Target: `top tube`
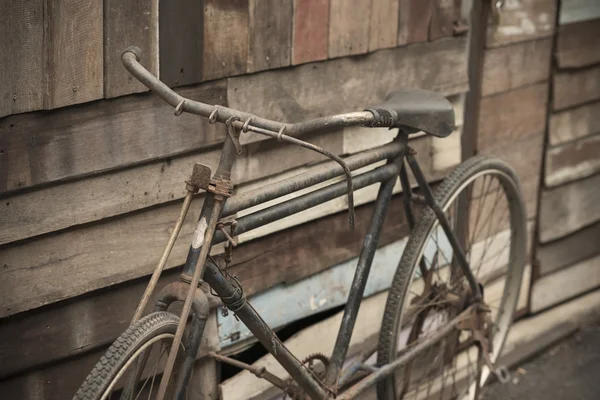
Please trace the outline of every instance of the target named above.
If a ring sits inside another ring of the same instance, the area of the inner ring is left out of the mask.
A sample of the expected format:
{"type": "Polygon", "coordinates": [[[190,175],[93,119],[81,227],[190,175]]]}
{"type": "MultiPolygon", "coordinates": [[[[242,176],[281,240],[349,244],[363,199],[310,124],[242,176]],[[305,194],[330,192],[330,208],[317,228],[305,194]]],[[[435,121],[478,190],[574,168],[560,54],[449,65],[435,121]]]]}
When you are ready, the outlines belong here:
{"type": "Polygon", "coordinates": [[[185,112],[202,116],[208,118],[212,115],[215,120],[221,123],[226,123],[231,117],[239,119],[235,122],[236,128],[253,131],[257,128],[274,132],[285,132],[289,136],[297,136],[308,133],[325,132],[345,127],[361,125],[371,125],[375,120],[374,115],[368,111],[355,112],[330,116],[293,124],[284,123],[261,118],[251,114],[221,106],[210,105],[186,98],[178,94],[166,85],[139,63],[141,56],[141,50],[137,47],[131,46],[122,53],[121,59],[126,69],[139,81],[155,93],[167,103],[176,109],[177,114],[185,112]],[[250,122],[244,126],[246,121],[250,122]]]}

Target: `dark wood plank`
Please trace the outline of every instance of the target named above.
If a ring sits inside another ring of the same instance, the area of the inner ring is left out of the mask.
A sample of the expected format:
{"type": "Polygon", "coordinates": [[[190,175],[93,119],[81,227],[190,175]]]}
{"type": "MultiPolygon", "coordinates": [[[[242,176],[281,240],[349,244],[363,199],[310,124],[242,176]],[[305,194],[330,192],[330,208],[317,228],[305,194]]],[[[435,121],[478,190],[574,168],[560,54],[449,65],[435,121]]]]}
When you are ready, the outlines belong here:
{"type": "Polygon", "coordinates": [[[249,0],[249,43],[247,72],[253,72],[282,67],[290,65],[291,59],[291,52],[293,17],[293,0],[249,0]]]}
{"type": "Polygon", "coordinates": [[[516,142],[526,135],[536,134],[545,130],[546,122],[546,106],[548,99],[548,82],[538,84],[486,97],[482,99],[479,121],[478,149],[494,146],[500,143],[516,142]]]}
{"type": "Polygon", "coordinates": [[[186,85],[201,82],[204,50],[204,16],[203,1],[191,0],[173,0],[169,1],[159,1],[159,32],[160,76],[161,80],[171,87],[186,85]]]}
{"type": "Polygon", "coordinates": [[[550,71],[552,47],[552,38],[528,41],[490,49],[485,52],[483,75],[483,95],[486,96],[519,88],[519,87],[548,80],[550,75],[550,71]]]}
{"type": "Polygon", "coordinates": [[[368,51],[369,37],[369,26],[371,7],[371,0],[330,0],[330,11],[328,47],[329,58],[333,58],[365,53],[368,51]]]}
{"type": "Polygon", "coordinates": [[[106,0],[104,4],[104,98],[110,98],[135,93],[147,91],[148,89],[129,74],[124,67],[121,61],[121,53],[128,47],[134,45],[141,49],[143,54],[141,64],[157,76],[158,70],[158,11],[153,2],[130,0],[121,1],[117,0],[106,0]]]}
{"type": "Polygon", "coordinates": [[[248,48],[248,0],[204,0],[204,21],[203,70],[202,75],[204,80],[209,80],[241,74],[247,72],[248,48]]]}
{"type": "Polygon", "coordinates": [[[293,25],[292,64],[295,65],[303,63],[327,59],[328,55],[329,8],[329,0],[294,0],[293,25]]]}
{"type": "MultiPolygon", "coordinates": [[[[210,125],[206,119],[190,114],[174,117],[172,108],[151,93],[98,102],[57,110],[51,113],[39,112],[8,117],[0,120],[0,148],[2,152],[0,174],[0,192],[7,192],[37,185],[103,171],[199,149],[221,142],[225,134],[223,125],[210,125]]],[[[179,89],[181,95],[204,101],[210,104],[225,104],[226,81],[179,89]]]]}
{"type": "Polygon", "coordinates": [[[45,9],[45,31],[46,73],[46,97],[44,103],[45,108],[49,109],[101,99],[103,95],[103,11],[102,2],[91,0],[56,0],[48,2],[45,9]]]}
{"type": "MultiPolygon", "coordinates": [[[[228,80],[228,101],[230,107],[243,110],[275,120],[295,122],[330,114],[340,113],[363,109],[367,106],[383,101],[388,93],[396,88],[407,87],[419,87],[440,92],[449,95],[466,92],[468,87],[466,72],[465,41],[462,37],[425,44],[378,51],[356,59],[342,58],[320,63],[264,72],[247,77],[236,77],[228,80]]],[[[259,140],[256,136],[249,133],[241,140],[259,140]]]]}
{"type": "MultiPolygon", "coordinates": [[[[135,213],[126,214],[117,219],[103,219],[97,223],[81,226],[50,235],[39,236],[35,240],[18,242],[0,248],[0,258],[6,267],[0,270],[3,281],[11,291],[2,291],[0,316],[12,314],[148,274],[152,271],[162,251],[180,208],[180,202],[145,209],[135,213]],[[42,280],[34,295],[24,287],[32,284],[34,278],[42,280]],[[21,280],[16,286],[9,283],[13,278],[21,280]],[[69,276],[69,285],[61,281],[69,276]],[[29,277],[16,278],[23,272],[29,277]],[[34,257],[22,258],[26,254],[34,257]],[[41,271],[48,271],[48,277],[41,271]]],[[[285,146],[273,140],[257,143],[247,147],[247,157],[236,163],[233,173],[233,177],[247,177],[249,173],[254,174],[254,179],[275,174],[304,164],[324,160],[323,156],[314,152],[299,150],[292,146],[285,146]]],[[[186,254],[202,200],[201,195],[196,201],[173,251],[168,267],[173,267],[182,263],[186,254]]],[[[336,154],[341,154],[343,149],[343,132],[338,132],[331,135],[308,136],[310,142],[324,147],[336,154]]],[[[116,200],[112,197],[107,209],[118,209],[120,203],[129,199],[116,200]]],[[[82,212],[73,212],[79,218],[86,218],[82,212]]],[[[103,206],[92,203],[97,210],[103,206]]],[[[81,207],[79,201],[73,208],[81,207]]],[[[147,197],[140,192],[136,196],[147,197]]]]}
{"type": "Polygon", "coordinates": [[[371,8],[370,21],[369,43],[368,47],[369,51],[385,48],[396,47],[398,41],[399,9],[399,0],[372,0],[371,8]]]}
{"type": "Polygon", "coordinates": [[[592,257],[600,253],[600,248],[598,245],[598,238],[600,238],[600,221],[575,232],[561,239],[539,246],[536,254],[539,261],[539,266],[538,273],[542,276],[579,262],[592,257]]]}
{"type": "Polygon", "coordinates": [[[600,118],[597,117],[600,115],[600,101],[594,103],[586,104],[578,107],[554,113],[550,116],[549,125],[549,144],[554,146],[592,134],[600,132],[600,118]]]}
{"type": "Polygon", "coordinates": [[[9,0],[2,2],[2,8],[0,15],[0,66],[0,117],[12,114],[36,110],[43,108],[43,87],[44,83],[43,74],[45,67],[43,57],[44,17],[44,0],[9,0]]]}
{"type": "Polygon", "coordinates": [[[597,205],[600,201],[600,173],[596,175],[541,192],[539,228],[539,240],[544,243],[560,238],[577,231],[600,220],[600,209],[597,205]]]}
{"type": "Polygon", "coordinates": [[[453,36],[455,23],[461,19],[461,0],[434,0],[431,21],[429,28],[429,40],[436,40],[445,37],[453,36]]]}
{"type": "Polygon", "coordinates": [[[418,1],[408,0],[400,0],[399,13],[398,44],[402,45],[427,41],[429,36],[429,28],[433,10],[433,0],[422,0],[418,1]]]}
{"type": "Polygon", "coordinates": [[[600,41],[592,39],[600,37],[600,19],[593,20],[560,26],[557,34],[556,57],[557,63],[559,68],[578,68],[600,63],[600,41]]]}
{"type": "Polygon", "coordinates": [[[557,4],[555,0],[519,0],[506,3],[500,15],[499,24],[488,24],[487,40],[488,47],[495,47],[511,43],[545,37],[549,37],[553,35],[555,27],[557,4]]]}
{"type": "Polygon", "coordinates": [[[595,100],[600,99],[600,66],[594,66],[587,68],[573,71],[555,72],[553,80],[553,110],[559,110],[578,105],[595,100]]]}
{"type": "Polygon", "coordinates": [[[548,187],[552,187],[592,175],[600,171],[600,134],[596,134],[554,147],[549,147],[546,153],[545,174],[545,182],[548,187]]]}

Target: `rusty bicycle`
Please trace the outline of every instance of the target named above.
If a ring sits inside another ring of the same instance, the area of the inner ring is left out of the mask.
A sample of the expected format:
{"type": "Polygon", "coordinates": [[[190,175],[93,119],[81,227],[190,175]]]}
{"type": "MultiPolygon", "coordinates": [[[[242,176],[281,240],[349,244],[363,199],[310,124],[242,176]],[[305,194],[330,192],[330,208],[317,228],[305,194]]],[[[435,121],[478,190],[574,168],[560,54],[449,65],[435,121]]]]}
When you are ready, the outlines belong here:
{"type": "Polygon", "coordinates": [[[131,46],[121,55],[126,70],[174,108],[174,114],[189,113],[208,118],[209,122],[226,124],[227,132],[217,170],[213,173],[208,166],[196,164],[186,185],[187,191],[178,220],[128,329],[114,342],[80,387],[74,399],[186,398],[189,381],[209,312],[208,290],[251,331],[254,336],[289,374],[289,379],[214,352],[208,356],[244,369],[266,380],[292,399],[351,399],[360,397],[368,388],[376,387],[377,399],[477,398],[484,383],[492,373],[504,380],[507,372],[496,364],[514,316],[526,260],[526,212],[518,179],[513,169],[500,159],[476,156],[463,162],[433,190],[428,184],[407,138],[418,132],[445,138],[454,130],[454,111],[447,99],[438,94],[413,88],[392,92],[383,103],[363,110],[290,125],[221,106],[213,106],[182,97],[140,65],[141,50],[131,46]],[[235,244],[236,236],[341,196],[347,196],[350,228],[354,225],[353,192],[374,184],[380,184],[367,234],[361,250],[333,353],[302,361],[290,352],[247,300],[241,283],[209,254],[213,245],[226,243],[226,254],[235,244]],[[403,204],[410,233],[390,287],[377,344],[348,361],[347,353],[384,220],[388,217],[388,205],[398,180],[401,184],[403,204]],[[319,153],[331,160],[305,173],[234,196],[230,173],[240,150],[240,136],[250,132],[263,135],[319,153]],[[343,158],[298,138],[305,134],[357,126],[398,129],[396,138],[388,144],[343,158]],[[205,198],[180,281],[168,285],[156,295],[155,312],[143,315],[190,207],[193,195],[204,190],[205,198]],[[325,182],[329,184],[236,219],[232,218],[237,212],[325,182]],[[179,314],[168,310],[171,303],[184,302],[179,314]],[[419,190],[411,185],[409,170],[419,190]],[[416,203],[421,210],[417,219],[416,203]]]}

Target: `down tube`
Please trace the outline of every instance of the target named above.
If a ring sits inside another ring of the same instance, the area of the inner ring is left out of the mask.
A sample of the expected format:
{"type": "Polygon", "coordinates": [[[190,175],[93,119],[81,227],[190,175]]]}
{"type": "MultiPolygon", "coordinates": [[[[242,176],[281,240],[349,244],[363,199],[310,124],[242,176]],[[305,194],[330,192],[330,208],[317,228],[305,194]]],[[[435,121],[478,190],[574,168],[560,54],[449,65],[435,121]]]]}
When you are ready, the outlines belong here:
{"type": "Polygon", "coordinates": [[[337,385],[338,378],[347,352],[360,305],[363,298],[365,288],[379,239],[382,226],[392,194],[393,188],[397,179],[397,175],[382,183],[379,190],[368,233],[364,239],[356,270],[350,290],[349,295],[333,352],[331,362],[328,367],[325,382],[327,386],[337,385]]]}

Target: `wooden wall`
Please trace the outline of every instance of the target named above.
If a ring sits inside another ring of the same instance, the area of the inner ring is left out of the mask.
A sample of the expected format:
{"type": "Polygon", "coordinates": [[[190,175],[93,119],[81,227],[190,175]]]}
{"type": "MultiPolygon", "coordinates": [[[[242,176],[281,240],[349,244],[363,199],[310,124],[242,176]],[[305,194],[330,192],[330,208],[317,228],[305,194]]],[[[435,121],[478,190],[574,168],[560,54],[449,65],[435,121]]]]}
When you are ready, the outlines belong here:
{"type": "Polygon", "coordinates": [[[539,264],[531,294],[531,311],[538,312],[594,289],[600,286],[600,82],[600,43],[597,39],[600,35],[600,9],[597,2],[581,0],[562,1],[559,18],[560,23],[555,38],[551,76],[551,94],[544,157],[543,188],[540,194],[540,204],[537,257],[539,264]]]}
{"type": "MultiPolygon", "coordinates": [[[[145,52],[141,63],[184,96],[291,122],[338,112],[358,110],[383,100],[388,91],[402,87],[419,87],[438,91],[450,97],[457,109],[459,126],[453,138],[442,141],[421,135],[412,141],[429,179],[438,180],[460,161],[460,137],[464,93],[468,90],[466,38],[454,25],[460,18],[460,1],[429,1],[418,4],[408,0],[255,0],[153,1],[114,1],[28,0],[5,3],[0,19],[0,105],[0,393],[10,399],[68,399],[110,342],[126,328],[148,275],[152,271],[176,217],[190,168],[197,161],[215,166],[225,131],[189,114],[174,118],[172,110],[134,81],[120,65],[120,52],[133,43],[145,52]]],[[[233,267],[250,294],[260,293],[280,283],[295,282],[354,257],[366,227],[376,187],[358,192],[357,231],[348,235],[342,199],[243,237],[233,267]],[[315,233],[337,226],[336,234],[320,236],[315,233]],[[273,258],[283,248],[291,252],[289,257],[273,258]],[[282,230],[276,241],[268,235],[282,230]]],[[[249,135],[243,138],[243,149],[232,176],[241,191],[306,170],[307,166],[324,160],[318,154],[249,135]]],[[[348,129],[304,138],[342,156],[390,141],[386,130],[348,129]]],[[[160,285],[175,280],[185,256],[194,220],[204,197],[199,194],[160,285]]],[[[403,238],[407,229],[402,220],[387,224],[382,245],[403,238]]],[[[218,349],[219,343],[205,345],[206,349],[218,349]]]]}

